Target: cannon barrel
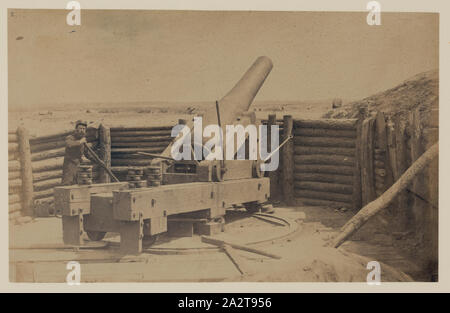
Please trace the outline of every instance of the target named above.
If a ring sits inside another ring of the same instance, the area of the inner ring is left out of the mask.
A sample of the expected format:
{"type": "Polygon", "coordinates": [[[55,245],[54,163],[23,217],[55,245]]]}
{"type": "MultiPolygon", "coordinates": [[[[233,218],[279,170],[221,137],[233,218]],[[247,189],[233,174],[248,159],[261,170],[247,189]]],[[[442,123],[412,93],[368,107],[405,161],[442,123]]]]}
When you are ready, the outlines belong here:
{"type": "MultiPolygon", "coordinates": [[[[239,121],[238,118],[243,116],[249,109],[253,100],[269,74],[273,66],[272,61],[267,56],[260,56],[245,73],[233,88],[219,101],[220,107],[220,112],[222,128],[225,134],[225,125],[242,124],[246,124],[239,121]]],[[[216,110],[212,101],[211,108],[203,116],[203,127],[213,124],[218,124],[216,110]]],[[[171,151],[172,143],[160,154],[163,156],[171,156],[171,151]]],[[[186,125],[192,129],[194,123],[190,121],[186,125]]],[[[209,139],[207,138],[203,138],[203,144],[209,139]]]]}

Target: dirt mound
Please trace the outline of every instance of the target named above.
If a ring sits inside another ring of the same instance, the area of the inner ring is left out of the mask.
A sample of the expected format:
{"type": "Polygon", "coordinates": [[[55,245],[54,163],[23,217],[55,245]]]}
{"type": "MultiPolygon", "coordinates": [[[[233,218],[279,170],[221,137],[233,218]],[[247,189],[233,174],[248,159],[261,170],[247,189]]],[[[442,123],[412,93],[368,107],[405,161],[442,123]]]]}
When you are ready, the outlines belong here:
{"type": "Polygon", "coordinates": [[[438,70],[431,70],[416,75],[397,86],[358,101],[351,102],[338,109],[332,110],[326,113],[323,118],[355,118],[361,108],[367,108],[368,113],[375,111],[382,111],[385,115],[390,116],[398,115],[403,116],[417,108],[423,113],[427,113],[433,108],[438,108],[439,84],[439,75],[438,70]]]}

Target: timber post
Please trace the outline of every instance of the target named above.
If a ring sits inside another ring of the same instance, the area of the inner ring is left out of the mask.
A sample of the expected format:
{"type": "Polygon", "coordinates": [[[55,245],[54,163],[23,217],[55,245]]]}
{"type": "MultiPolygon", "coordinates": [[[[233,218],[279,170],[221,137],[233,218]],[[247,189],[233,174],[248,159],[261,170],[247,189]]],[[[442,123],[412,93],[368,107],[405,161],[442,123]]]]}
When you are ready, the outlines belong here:
{"type": "MultiPolygon", "coordinates": [[[[293,173],[294,165],[294,142],[291,138],[282,148],[282,185],[283,195],[285,202],[289,205],[294,205],[294,177],[293,173]]],[[[283,118],[283,141],[293,135],[293,119],[291,115],[285,115],[283,118]]]]}
{"type": "MultiPolygon", "coordinates": [[[[99,137],[99,143],[102,148],[103,155],[102,156],[103,160],[102,160],[108,168],[111,168],[111,141],[110,128],[101,124],[98,129],[99,137]]],[[[100,167],[99,170],[99,182],[104,183],[109,183],[112,181],[111,180],[110,176],[104,168],[100,167]]]]}
{"type": "Polygon", "coordinates": [[[23,127],[19,127],[17,130],[18,145],[19,151],[19,160],[21,168],[22,192],[22,214],[25,216],[34,216],[33,199],[33,179],[31,158],[31,154],[29,138],[29,134],[27,130],[23,127]]]}

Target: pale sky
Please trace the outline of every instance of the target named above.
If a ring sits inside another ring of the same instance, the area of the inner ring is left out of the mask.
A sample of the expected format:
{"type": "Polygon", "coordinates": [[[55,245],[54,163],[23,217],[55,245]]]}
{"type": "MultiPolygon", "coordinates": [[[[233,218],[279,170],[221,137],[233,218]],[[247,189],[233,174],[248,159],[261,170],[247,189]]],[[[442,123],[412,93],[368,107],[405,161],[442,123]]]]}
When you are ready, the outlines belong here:
{"type": "Polygon", "coordinates": [[[67,10],[10,10],[8,14],[9,102],[10,109],[64,103],[152,101],[211,101],[221,98],[237,81],[258,56],[265,55],[272,59],[274,68],[257,96],[255,101],[284,100],[317,100],[338,97],[346,99],[359,99],[389,88],[420,72],[438,68],[438,15],[418,13],[381,13],[382,26],[367,26],[366,13],[312,12],[255,12],[143,11],[81,10],[81,26],[67,26],[66,21],[67,10]]]}

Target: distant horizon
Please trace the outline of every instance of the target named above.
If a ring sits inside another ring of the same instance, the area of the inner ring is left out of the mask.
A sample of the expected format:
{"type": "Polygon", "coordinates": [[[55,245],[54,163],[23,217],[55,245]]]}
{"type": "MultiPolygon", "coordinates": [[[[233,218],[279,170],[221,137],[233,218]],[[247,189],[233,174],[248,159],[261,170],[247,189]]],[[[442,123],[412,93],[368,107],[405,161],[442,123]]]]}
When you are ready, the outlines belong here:
{"type": "Polygon", "coordinates": [[[402,13],[384,12],[381,26],[369,26],[366,22],[366,12],[290,12],[250,11],[157,11],[135,10],[82,10],[82,25],[69,27],[66,23],[67,10],[10,9],[8,15],[8,91],[10,107],[32,109],[36,107],[85,103],[121,103],[136,102],[193,103],[213,101],[224,96],[241,77],[258,56],[265,55],[272,60],[274,67],[255,99],[256,103],[263,101],[319,101],[336,98],[358,100],[386,90],[419,73],[439,68],[439,15],[435,13],[402,13]],[[279,98],[295,100],[270,100],[279,98]]]}

